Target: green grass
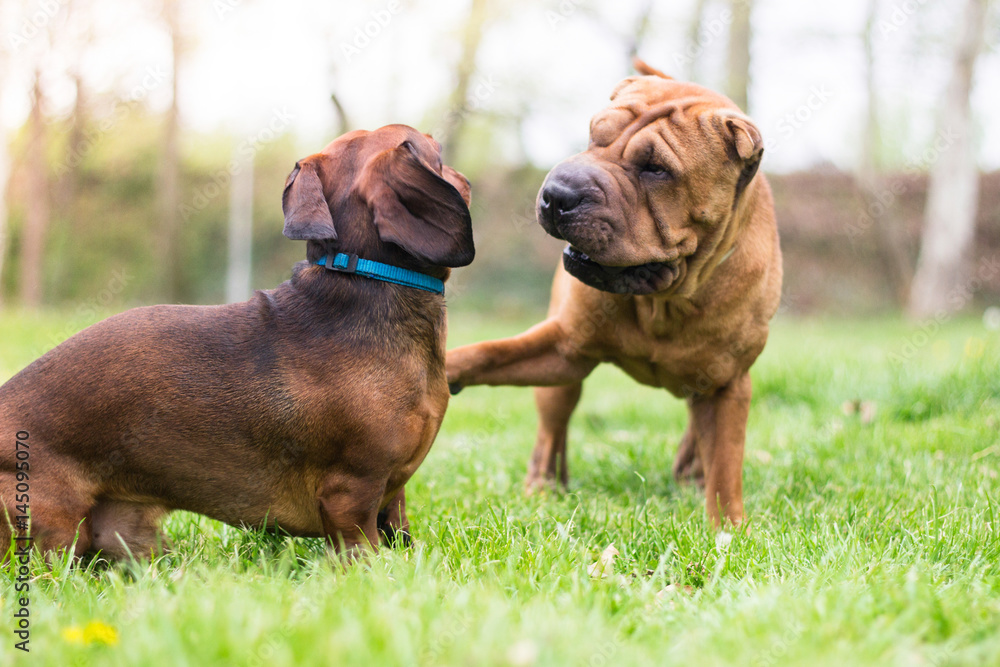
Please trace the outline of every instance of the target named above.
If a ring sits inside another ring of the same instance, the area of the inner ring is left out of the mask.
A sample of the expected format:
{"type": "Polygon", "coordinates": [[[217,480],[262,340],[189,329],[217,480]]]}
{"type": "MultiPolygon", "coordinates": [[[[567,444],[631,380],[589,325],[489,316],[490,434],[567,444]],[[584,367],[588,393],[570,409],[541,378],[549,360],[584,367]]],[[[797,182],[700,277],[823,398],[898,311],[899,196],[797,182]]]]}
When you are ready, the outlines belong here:
{"type": "MultiPolygon", "coordinates": [[[[410,550],[383,552],[345,571],[330,561],[318,540],[288,539],[234,529],[191,514],[174,514],[166,524],[176,550],[152,563],[104,568],[33,565],[31,655],[16,656],[10,631],[14,606],[9,567],[2,586],[0,663],[68,665],[636,665],[1000,665],[1000,540],[996,534],[1000,499],[1000,342],[976,320],[951,321],[925,341],[918,329],[897,321],[839,322],[784,320],[776,324],[768,348],[754,369],[755,393],[748,434],[745,486],[750,529],[725,544],[707,525],[699,492],[673,482],[669,469],[685,424],[684,405],[667,394],[638,386],[614,369],[601,367],[589,381],[571,429],[569,493],[527,498],[521,486],[536,427],[531,391],[517,388],[470,388],[454,398],[436,445],[408,487],[407,502],[416,543],[410,550]],[[588,568],[612,542],[620,552],[611,578],[591,579],[588,568]],[[118,638],[107,643],[77,631],[96,621],[112,627],[118,638]],[[869,423],[843,409],[853,399],[873,402],[877,411],[869,423]]],[[[0,315],[0,380],[4,380],[62,336],[87,323],[71,316],[0,315]]],[[[469,314],[453,316],[450,345],[520,332],[530,321],[498,321],[469,314]]]]}

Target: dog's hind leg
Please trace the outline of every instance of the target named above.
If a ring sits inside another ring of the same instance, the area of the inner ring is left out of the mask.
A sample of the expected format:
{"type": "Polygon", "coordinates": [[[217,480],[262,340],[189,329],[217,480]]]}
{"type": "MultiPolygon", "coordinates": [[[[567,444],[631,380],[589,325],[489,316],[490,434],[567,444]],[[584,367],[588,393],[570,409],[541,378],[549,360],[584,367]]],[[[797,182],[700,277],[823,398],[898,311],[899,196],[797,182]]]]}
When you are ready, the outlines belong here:
{"type": "Polygon", "coordinates": [[[13,526],[14,520],[4,504],[0,503],[0,564],[6,563],[11,554],[17,550],[17,545],[13,542],[14,532],[13,526]]]}
{"type": "Polygon", "coordinates": [[[99,552],[101,556],[110,560],[122,560],[130,557],[143,558],[162,553],[170,547],[160,529],[160,520],[168,512],[167,508],[159,505],[104,499],[92,507],[90,514],[92,540],[89,551],[94,553],[99,552]]]}
{"type": "Polygon", "coordinates": [[[697,437],[692,425],[689,425],[681,440],[673,468],[674,477],[679,483],[692,482],[702,489],[705,485],[704,468],[697,444],[697,437]]]}
{"type": "Polygon", "coordinates": [[[526,487],[529,493],[551,487],[556,484],[565,487],[568,483],[567,442],[568,426],[571,416],[579,401],[582,393],[582,382],[552,387],[535,387],[535,397],[539,418],[539,424],[536,444],[529,465],[526,481],[526,487]]]}
{"type": "Polygon", "coordinates": [[[361,477],[340,473],[327,475],[320,485],[318,494],[319,510],[325,537],[337,552],[350,558],[355,558],[367,549],[377,550],[379,545],[378,517],[379,509],[385,493],[387,480],[361,477]]]}
{"type": "MultiPolygon", "coordinates": [[[[73,549],[73,555],[79,557],[87,551],[92,539],[89,523],[85,520],[93,500],[87,493],[74,487],[63,478],[50,475],[43,479],[37,476],[32,479],[26,502],[22,502],[21,494],[4,493],[2,499],[4,516],[0,517],[0,538],[5,553],[11,542],[11,527],[19,537],[30,537],[33,545],[47,555],[56,551],[73,549]],[[24,515],[23,509],[28,509],[30,530],[25,530],[18,518],[24,515]]],[[[17,490],[15,472],[5,471],[0,474],[0,490],[17,490]]]]}

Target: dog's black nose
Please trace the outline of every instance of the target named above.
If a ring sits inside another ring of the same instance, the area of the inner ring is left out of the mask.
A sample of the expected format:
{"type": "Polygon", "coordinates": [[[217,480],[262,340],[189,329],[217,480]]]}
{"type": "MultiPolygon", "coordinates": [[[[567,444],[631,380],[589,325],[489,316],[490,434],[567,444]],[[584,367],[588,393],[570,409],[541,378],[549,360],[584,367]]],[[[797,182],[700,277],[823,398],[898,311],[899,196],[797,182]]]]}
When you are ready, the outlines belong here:
{"type": "Polygon", "coordinates": [[[600,187],[601,173],[599,168],[571,159],[557,165],[549,172],[536,200],[538,222],[549,235],[564,240],[571,229],[586,221],[586,217],[594,207],[602,206],[605,201],[600,187]]]}
{"type": "Polygon", "coordinates": [[[572,214],[579,215],[582,208],[587,205],[600,203],[601,195],[599,186],[600,176],[599,170],[590,165],[569,160],[557,165],[549,173],[541,190],[537,201],[539,220],[549,233],[560,238],[559,232],[556,228],[560,223],[569,222],[572,214]]]}
{"type": "Polygon", "coordinates": [[[556,221],[564,215],[577,207],[584,198],[580,192],[557,181],[551,179],[542,189],[539,205],[542,213],[556,221]]]}

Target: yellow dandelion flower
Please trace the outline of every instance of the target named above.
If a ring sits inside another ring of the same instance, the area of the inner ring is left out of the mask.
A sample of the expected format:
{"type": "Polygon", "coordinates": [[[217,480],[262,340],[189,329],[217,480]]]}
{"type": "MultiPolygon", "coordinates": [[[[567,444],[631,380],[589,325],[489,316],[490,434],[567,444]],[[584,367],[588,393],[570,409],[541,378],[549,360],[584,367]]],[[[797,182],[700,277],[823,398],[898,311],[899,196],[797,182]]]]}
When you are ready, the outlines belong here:
{"type": "Polygon", "coordinates": [[[100,621],[92,621],[87,624],[83,630],[83,638],[85,643],[89,644],[97,642],[112,646],[118,644],[118,633],[114,628],[100,621]]]}
{"type": "Polygon", "coordinates": [[[116,630],[112,627],[100,621],[92,621],[82,628],[78,626],[70,626],[62,630],[61,634],[64,640],[72,644],[85,645],[89,645],[95,643],[99,643],[107,645],[116,645],[118,642],[118,635],[116,630]]]}
{"type": "Polygon", "coordinates": [[[76,626],[72,626],[63,629],[61,633],[64,640],[73,644],[84,644],[84,634],[82,629],[76,626]]]}
{"type": "Polygon", "coordinates": [[[964,352],[967,359],[976,360],[982,357],[986,349],[986,343],[983,339],[976,337],[971,337],[967,339],[964,352]]]}

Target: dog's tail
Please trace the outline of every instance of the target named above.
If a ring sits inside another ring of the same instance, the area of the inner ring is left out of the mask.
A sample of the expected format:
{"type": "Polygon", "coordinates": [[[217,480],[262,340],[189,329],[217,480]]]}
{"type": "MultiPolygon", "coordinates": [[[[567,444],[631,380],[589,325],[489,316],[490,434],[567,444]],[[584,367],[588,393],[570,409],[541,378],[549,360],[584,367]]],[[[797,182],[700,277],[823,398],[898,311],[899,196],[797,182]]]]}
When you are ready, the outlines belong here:
{"type": "Polygon", "coordinates": [[[632,60],[633,67],[639,74],[657,76],[666,79],[674,79],[672,77],[659,70],[652,67],[636,56],[632,60]]]}

